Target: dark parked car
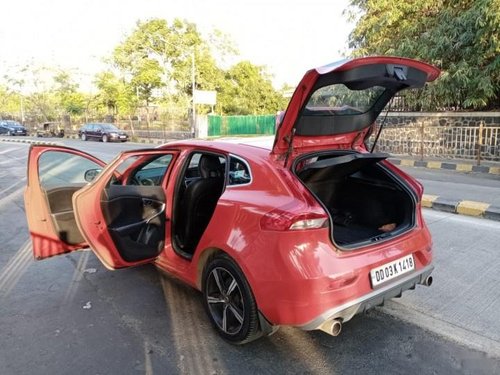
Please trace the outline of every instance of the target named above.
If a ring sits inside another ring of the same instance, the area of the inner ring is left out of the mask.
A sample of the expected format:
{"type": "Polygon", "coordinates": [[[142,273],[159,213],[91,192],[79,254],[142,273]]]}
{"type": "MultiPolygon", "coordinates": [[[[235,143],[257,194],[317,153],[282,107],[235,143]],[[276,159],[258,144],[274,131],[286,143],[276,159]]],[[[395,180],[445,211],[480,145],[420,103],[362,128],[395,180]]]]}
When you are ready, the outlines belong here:
{"type": "Polygon", "coordinates": [[[11,120],[4,120],[0,121],[0,134],[3,134],[15,136],[15,135],[26,136],[27,134],[27,129],[22,125],[19,122],[11,120]]]}
{"type": "Polygon", "coordinates": [[[104,142],[109,142],[113,141],[126,142],[128,139],[128,135],[123,131],[119,129],[113,124],[101,123],[89,123],[82,126],[78,133],[80,138],[84,141],[93,139],[104,142]]]}

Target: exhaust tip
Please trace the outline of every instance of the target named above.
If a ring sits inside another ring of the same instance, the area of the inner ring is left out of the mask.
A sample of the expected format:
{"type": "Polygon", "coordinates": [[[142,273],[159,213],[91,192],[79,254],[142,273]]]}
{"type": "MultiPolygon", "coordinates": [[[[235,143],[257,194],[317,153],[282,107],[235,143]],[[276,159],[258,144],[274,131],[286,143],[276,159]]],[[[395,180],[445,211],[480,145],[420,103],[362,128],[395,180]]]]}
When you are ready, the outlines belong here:
{"type": "Polygon", "coordinates": [[[336,336],[337,336],[341,333],[342,327],[342,325],[340,321],[338,320],[334,320],[332,323],[331,331],[331,335],[336,336]]]}
{"type": "Polygon", "coordinates": [[[431,286],[433,282],[433,278],[432,276],[428,276],[424,281],[423,283],[424,285],[429,287],[431,286]]]}
{"type": "Polygon", "coordinates": [[[333,336],[338,336],[341,332],[342,328],[342,324],[340,320],[336,319],[332,319],[332,320],[327,321],[322,325],[320,329],[325,332],[333,336]]]}

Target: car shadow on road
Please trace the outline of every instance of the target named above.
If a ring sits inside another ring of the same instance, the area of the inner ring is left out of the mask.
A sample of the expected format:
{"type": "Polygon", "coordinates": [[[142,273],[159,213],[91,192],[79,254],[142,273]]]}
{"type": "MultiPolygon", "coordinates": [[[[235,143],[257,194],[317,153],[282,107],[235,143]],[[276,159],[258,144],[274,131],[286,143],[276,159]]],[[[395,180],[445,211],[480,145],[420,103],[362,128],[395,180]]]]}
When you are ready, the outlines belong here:
{"type": "Polygon", "coordinates": [[[491,373],[500,369],[500,361],[486,358],[483,353],[472,352],[468,349],[442,339],[416,327],[375,311],[356,317],[345,325],[340,336],[332,337],[320,331],[305,332],[291,327],[283,327],[273,335],[242,346],[235,346],[224,341],[213,330],[202,306],[201,293],[173,279],[160,275],[160,281],[164,294],[169,331],[167,335],[172,338],[171,344],[177,355],[177,366],[181,374],[196,374],[200,373],[215,374],[227,373],[270,374],[284,373],[290,374],[398,373],[491,373]]]}

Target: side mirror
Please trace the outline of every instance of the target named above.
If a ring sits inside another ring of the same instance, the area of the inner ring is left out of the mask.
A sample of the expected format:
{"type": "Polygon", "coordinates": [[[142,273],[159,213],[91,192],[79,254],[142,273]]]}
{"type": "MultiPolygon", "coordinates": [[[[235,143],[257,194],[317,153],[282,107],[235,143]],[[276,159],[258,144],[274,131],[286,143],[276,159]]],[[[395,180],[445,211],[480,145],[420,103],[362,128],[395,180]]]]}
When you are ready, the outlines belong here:
{"type": "Polygon", "coordinates": [[[84,177],[85,181],[90,182],[92,182],[102,170],[97,168],[95,169],[90,169],[86,171],[85,172],[84,177]]]}

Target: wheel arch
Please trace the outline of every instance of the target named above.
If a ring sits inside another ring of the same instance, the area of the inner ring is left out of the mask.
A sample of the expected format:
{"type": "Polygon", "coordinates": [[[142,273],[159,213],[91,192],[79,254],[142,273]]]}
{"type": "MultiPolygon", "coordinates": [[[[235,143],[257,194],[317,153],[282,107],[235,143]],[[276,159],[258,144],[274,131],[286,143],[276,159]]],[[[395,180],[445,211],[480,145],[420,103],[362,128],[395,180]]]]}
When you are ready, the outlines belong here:
{"type": "Polygon", "coordinates": [[[202,288],[202,283],[203,271],[208,263],[219,254],[224,254],[230,257],[239,265],[238,262],[225,251],[219,248],[215,247],[211,247],[203,250],[200,255],[198,259],[196,273],[196,281],[195,279],[196,286],[201,292],[202,288]]]}

